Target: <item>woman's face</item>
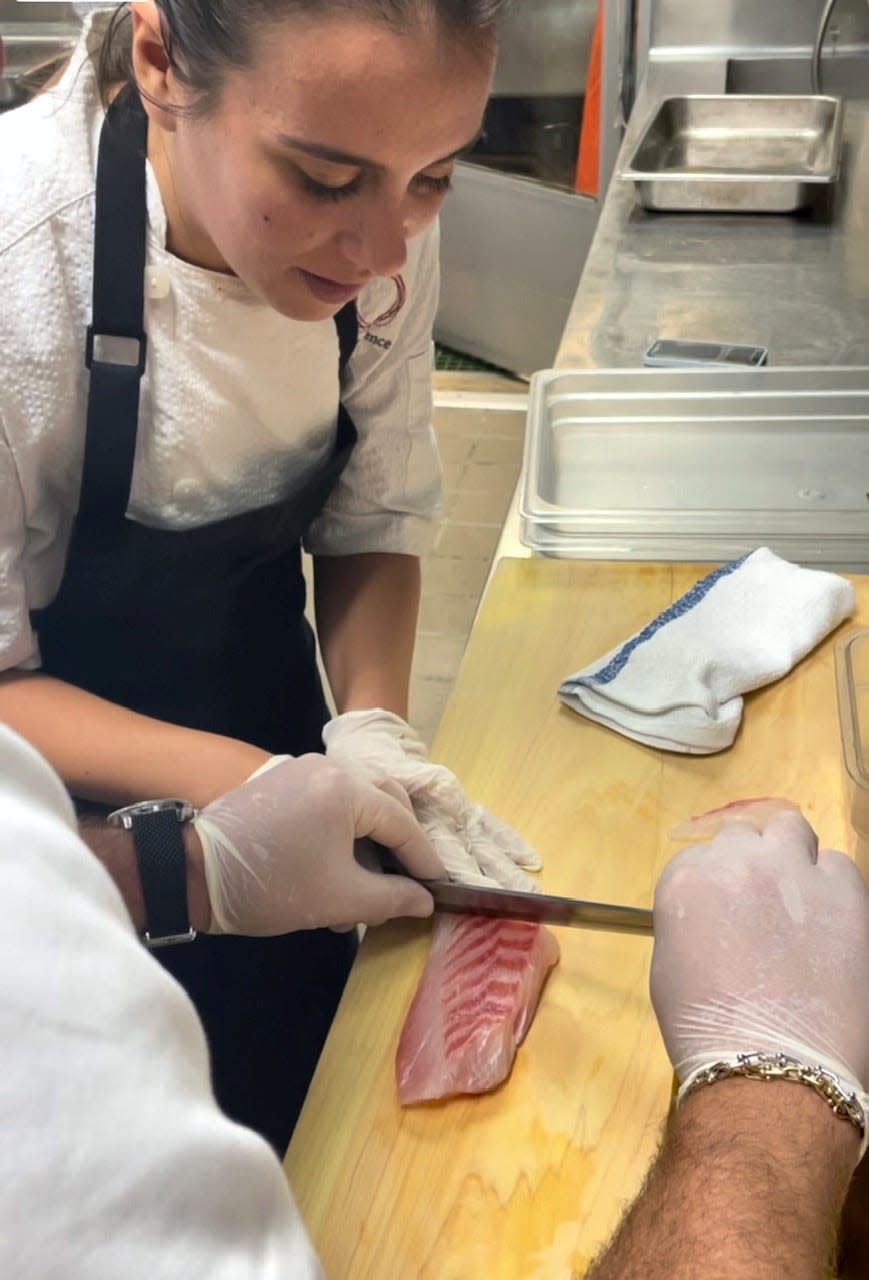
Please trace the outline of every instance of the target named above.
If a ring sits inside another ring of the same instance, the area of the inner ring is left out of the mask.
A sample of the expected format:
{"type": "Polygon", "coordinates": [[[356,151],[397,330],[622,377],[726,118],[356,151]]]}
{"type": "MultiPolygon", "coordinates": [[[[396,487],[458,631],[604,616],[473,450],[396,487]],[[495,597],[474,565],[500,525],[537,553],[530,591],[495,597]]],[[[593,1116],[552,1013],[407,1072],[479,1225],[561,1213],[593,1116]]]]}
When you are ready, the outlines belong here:
{"type": "MultiPolygon", "coordinates": [[[[423,29],[397,35],[382,24],[344,17],[314,20],[297,16],[263,30],[252,67],[228,73],[216,108],[204,118],[171,115],[146,103],[151,119],[149,150],[167,209],[170,248],[182,257],[211,268],[232,271],[279,313],[299,320],[321,320],[334,314],[373,277],[397,275],[406,262],[407,242],[434,220],[445,198],[456,155],[474,140],[481,126],[493,68],[494,48],[442,41],[423,29]]],[[[155,70],[160,48],[147,17],[152,5],[136,6],[134,62],[139,82],[148,91],[162,73],[166,91],[151,94],[158,100],[190,101],[170,69],[155,70]]]]}

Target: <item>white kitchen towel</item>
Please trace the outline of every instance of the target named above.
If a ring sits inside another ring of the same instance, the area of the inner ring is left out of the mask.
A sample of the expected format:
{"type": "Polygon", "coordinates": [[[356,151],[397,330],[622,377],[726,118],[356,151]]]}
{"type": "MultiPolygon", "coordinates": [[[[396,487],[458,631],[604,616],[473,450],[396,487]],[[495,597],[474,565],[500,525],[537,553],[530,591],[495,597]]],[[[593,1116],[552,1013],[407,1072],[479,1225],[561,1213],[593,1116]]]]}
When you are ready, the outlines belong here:
{"type": "Polygon", "coordinates": [[[651,746],[679,752],[709,754],[731,745],[741,721],[744,693],[780,678],[855,610],[854,586],[837,574],[801,567],[784,560],[763,547],[714,571],[627,641],[563,682],[558,692],[564,702],[581,714],[651,746]]]}

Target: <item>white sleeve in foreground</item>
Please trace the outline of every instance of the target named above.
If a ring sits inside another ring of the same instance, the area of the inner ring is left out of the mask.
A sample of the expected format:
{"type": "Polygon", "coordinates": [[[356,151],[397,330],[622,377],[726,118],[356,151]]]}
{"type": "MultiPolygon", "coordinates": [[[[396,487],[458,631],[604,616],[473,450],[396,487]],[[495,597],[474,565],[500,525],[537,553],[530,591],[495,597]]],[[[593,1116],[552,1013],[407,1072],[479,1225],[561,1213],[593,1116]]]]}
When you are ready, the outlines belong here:
{"type": "Polygon", "coordinates": [[[37,648],[35,638],[31,629],[23,573],[23,556],[25,540],[25,519],[22,495],[13,453],[6,439],[2,419],[0,419],[0,671],[20,666],[37,666],[37,648]]]}
{"type": "Polygon", "coordinates": [[[259,1136],[226,1120],[213,1101],[204,1036],[189,999],[138,943],[120,897],[108,875],[72,831],[70,805],[54,775],[30,747],[0,725],[0,1041],[4,1045],[0,1087],[0,1275],[40,1280],[207,1277],[211,1280],[312,1280],[322,1275],[276,1158],[259,1136]]]}

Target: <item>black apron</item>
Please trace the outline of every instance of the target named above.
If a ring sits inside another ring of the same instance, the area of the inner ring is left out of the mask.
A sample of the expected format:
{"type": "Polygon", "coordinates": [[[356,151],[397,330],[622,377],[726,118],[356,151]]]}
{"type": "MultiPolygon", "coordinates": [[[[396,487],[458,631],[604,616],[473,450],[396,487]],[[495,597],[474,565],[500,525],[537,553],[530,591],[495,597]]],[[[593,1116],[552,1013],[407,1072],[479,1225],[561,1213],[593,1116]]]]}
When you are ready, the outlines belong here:
{"type": "MultiPolygon", "coordinates": [[[[331,456],[297,493],[272,505],[182,532],[152,528],[126,519],[136,443],[140,378],[145,365],[144,304],[147,121],[137,92],[127,89],[115,99],[102,126],[98,165],[94,257],[94,309],[87,341],[90,388],[82,485],[64,576],[54,602],[33,614],[44,672],[146,715],[188,727],[238,738],[276,754],[322,751],[321,731],[328,714],[316,665],[313,634],[304,617],[305,587],[301,566],[300,536],[322,507],[353,449],[357,432],[342,405],[331,456]],[[100,334],[122,335],[134,357],[127,365],[103,360],[100,334]]],[[[280,1153],[285,1149],[352,963],[356,935],[319,930],[270,939],[201,936],[192,943],[153,953],[190,993],[208,1035],[216,1096],[228,1115],[262,1132],[280,1153]]],[[[357,340],[355,304],[336,315],[342,371],[357,340]]]]}

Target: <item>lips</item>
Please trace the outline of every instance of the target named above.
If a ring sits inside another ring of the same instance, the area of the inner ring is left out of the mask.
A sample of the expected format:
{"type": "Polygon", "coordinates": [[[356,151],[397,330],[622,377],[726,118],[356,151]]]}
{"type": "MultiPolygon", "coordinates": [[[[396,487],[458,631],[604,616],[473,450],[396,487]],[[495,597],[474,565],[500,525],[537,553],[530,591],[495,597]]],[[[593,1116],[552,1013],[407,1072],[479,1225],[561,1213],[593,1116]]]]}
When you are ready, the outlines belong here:
{"type": "Polygon", "coordinates": [[[350,301],[358,295],[364,286],[364,282],[356,283],[344,283],[314,274],[299,268],[299,274],[309,290],[318,300],[328,303],[345,303],[350,301]]]}

